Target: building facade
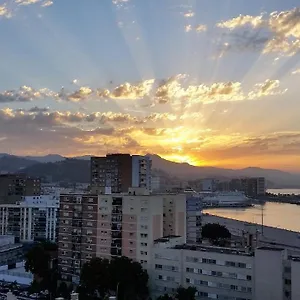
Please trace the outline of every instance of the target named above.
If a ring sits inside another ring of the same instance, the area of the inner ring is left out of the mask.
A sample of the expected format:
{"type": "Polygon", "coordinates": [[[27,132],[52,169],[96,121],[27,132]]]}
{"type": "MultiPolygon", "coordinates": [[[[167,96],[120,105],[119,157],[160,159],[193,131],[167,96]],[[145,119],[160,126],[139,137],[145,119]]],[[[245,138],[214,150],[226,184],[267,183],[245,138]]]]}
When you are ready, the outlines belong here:
{"type": "Polygon", "coordinates": [[[94,257],[110,258],[116,256],[126,256],[141,263],[146,268],[148,268],[151,260],[151,251],[154,240],[162,236],[167,227],[168,232],[181,233],[185,234],[185,213],[180,211],[175,210],[172,219],[172,223],[173,229],[169,227],[169,223],[164,222],[164,205],[165,201],[172,202],[183,198],[175,195],[168,196],[164,195],[151,195],[148,190],[140,188],[137,189],[131,188],[127,194],[122,194],[118,193],[114,194],[90,195],[85,194],[71,195],[72,194],[61,195],[60,204],[59,229],[58,239],[59,255],[59,262],[62,272],[62,279],[78,283],[81,268],[85,262],[94,257]],[[178,219],[174,218],[177,214],[178,219]]]}
{"type": "Polygon", "coordinates": [[[54,242],[57,240],[57,219],[59,204],[59,197],[55,195],[47,195],[43,196],[31,196],[23,197],[21,201],[15,204],[0,204],[0,235],[14,235],[17,242],[27,242],[47,240],[54,242]]]}
{"type": "Polygon", "coordinates": [[[187,243],[197,243],[201,241],[201,237],[202,215],[202,199],[199,195],[193,194],[187,194],[186,197],[186,239],[187,243]]]}
{"type": "Polygon", "coordinates": [[[148,157],[135,155],[131,156],[130,154],[109,154],[104,157],[91,157],[91,189],[93,194],[118,193],[127,193],[130,187],[137,187],[151,189],[151,159],[148,157]]]}
{"type": "Polygon", "coordinates": [[[166,293],[171,295],[176,293],[176,289],[180,286],[186,287],[193,286],[197,289],[196,298],[198,300],[220,299],[227,300],[298,300],[300,293],[299,281],[300,269],[300,256],[290,255],[288,251],[283,249],[268,247],[261,247],[257,248],[253,251],[235,248],[225,248],[201,245],[192,245],[182,244],[181,237],[168,237],[166,238],[158,239],[153,246],[151,268],[149,272],[151,296],[155,298],[166,293]]]}
{"type": "Polygon", "coordinates": [[[41,193],[41,182],[39,178],[35,178],[22,174],[0,174],[0,204],[14,204],[19,201],[25,196],[39,196],[41,193]]]}

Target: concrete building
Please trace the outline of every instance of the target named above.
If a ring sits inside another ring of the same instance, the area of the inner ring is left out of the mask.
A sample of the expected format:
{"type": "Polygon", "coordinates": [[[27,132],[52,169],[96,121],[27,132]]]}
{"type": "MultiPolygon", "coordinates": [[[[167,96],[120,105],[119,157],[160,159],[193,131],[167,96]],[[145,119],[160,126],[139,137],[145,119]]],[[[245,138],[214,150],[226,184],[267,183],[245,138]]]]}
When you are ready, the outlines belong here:
{"type": "Polygon", "coordinates": [[[132,187],[136,188],[140,187],[141,188],[145,188],[151,191],[152,190],[151,183],[151,174],[152,162],[150,157],[145,156],[133,155],[132,158],[132,187]]]}
{"type": "Polygon", "coordinates": [[[56,243],[57,233],[57,217],[59,205],[59,196],[55,195],[44,195],[40,196],[28,196],[22,197],[20,201],[15,204],[0,204],[0,235],[13,235],[16,239],[16,241],[23,242],[28,242],[44,240],[49,240],[56,243]]]}
{"type": "Polygon", "coordinates": [[[139,187],[151,190],[151,159],[145,156],[141,156],[126,154],[109,154],[104,157],[91,157],[91,191],[95,194],[103,194],[108,192],[113,193],[126,193],[130,187],[139,187]]]}
{"type": "Polygon", "coordinates": [[[186,195],[186,241],[189,243],[198,243],[201,239],[201,235],[202,213],[202,199],[199,195],[195,194],[188,194],[190,195],[186,195]]]}
{"type": "Polygon", "coordinates": [[[173,234],[185,234],[185,198],[181,195],[151,195],[148,190],[140,188],[131,188],[127,194],[104,194],[102,195],[72,194],[61,195],[60,204],[59,229],[58,242],[59,264],[61,268],[63,280],[71,281],[78,283],[81,268],[83,264],[95,256],[105,258],[109,258],[123,255],[138,261],[146,268],[148,268],[151,260],[151,253],[153,241],[162,236],[164,232],[173,232],[173,234]],[[164,211],[166,211],[165,203],[168,203],[167,215],[168,221],[165,223],[164,211]]]}
{"type": "Polygon", "coordinates": [[[221,299],[248,300],[252,299],[253,287],[253,255],[244,251],[239,252],[235,249],[221,248],[205,246],[184,245],[180,237],[168,237],[164,239],[158,239],[153,247],[151,272],[150,273],[150,285],[153,297],[155,298],[166,293],[170,294],[174,294],[179,286],[184,287],[193,286],[197,288],[197,299],[221,299]]]}
{"type": "Polygon", "coordinates": [[[217,190],[217,186],[218,182],[216,179],[202,179],[201,182],[202,187],[201,190],[207,192],[213,192],[217,190]]]}
{"type": "Polygon", "coordinates": [[[151,268],[149,272],[151,296],[155,298],[166,293],[169,294],[174,294],[179,286],[194,286],[197,290],[196,299],[256,300],[298,300],[300,293],[299,279],[300,271],[300,256],[291,256],[287,250],[269,247],[262,247],[250,252],[244,249],[230,248],[224,248],[200,245],[199,246],[182,244],[181,237],[173,237],[159,238],[155,242],[152,253],[152,261],[151,268]]]}
{"type": "Polygon", "coordinates": [[[266,185],[265,178],[263,177],[251,177],[247,178],[244,178],[232,179],[229,181],[223,182],[219,182],[216,188],[220,191],[240,191],[244,192],[247,196],[254,197],[258,196],[265,195],[266,189],[266,185]]]}
{"type": "Polygon", "coordinates": [[[186,194],[158,194],[153,197],[163,198],[163,235],[160,236],[178,235],[185,237],[186,233],[186,194]]]}
{"type": "Polygon", "coordinates": [[[241,181],[242,191],[245,192],[246,195],[254,197],[258,196],[265,195],[266,188],[265,185],[265,178],[263,177],[255,177],[251,178],[245,178],[241,179],[241,181]]]}
{"type": "Polygon", "coordinates": [[[22,197],[27,196],[39,196],[41,192],[41,183],[39,178],[30,177],[24,174],[0,174],[0,204],[4,204],[6,203],[10,204],[14,204],[18,201],[20,201],[22,197]]]}
{"type": "Polygon", "coordinates": [[[151,189],[153,192],[157,192],[161,190],[161,177],[159,176],[152,176],[151,179],[151,189]]]}

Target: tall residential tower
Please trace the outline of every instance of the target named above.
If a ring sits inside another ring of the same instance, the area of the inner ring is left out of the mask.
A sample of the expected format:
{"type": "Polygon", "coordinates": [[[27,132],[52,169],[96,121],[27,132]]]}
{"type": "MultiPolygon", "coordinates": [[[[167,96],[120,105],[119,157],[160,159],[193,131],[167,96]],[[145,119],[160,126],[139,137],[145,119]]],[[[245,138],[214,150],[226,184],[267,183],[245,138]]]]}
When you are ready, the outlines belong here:
{"type": "Polygon", "coordinates": [[[91,157],[91,187],[92,193],[98,194],[111,193],[126,193],[130,187],[139,187],[151,190],[151,159],[146,156],[142,156],[126,154],[109,154],[104,157],[91,157]]]}

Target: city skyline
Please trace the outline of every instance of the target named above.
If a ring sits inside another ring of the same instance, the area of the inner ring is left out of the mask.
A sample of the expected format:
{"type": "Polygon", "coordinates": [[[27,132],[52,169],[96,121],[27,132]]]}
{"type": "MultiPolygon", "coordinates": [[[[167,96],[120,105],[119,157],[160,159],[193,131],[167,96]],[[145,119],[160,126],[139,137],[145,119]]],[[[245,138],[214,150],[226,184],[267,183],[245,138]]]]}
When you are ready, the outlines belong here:
{"type": "Polygon", "coordinates": [[[154,153],[169,160],[201,166],[205,165],[221,167],[238,168],[254,166],[300,172],[300,107],[297,85],[300,78],[300,8],[297,0],[264,2],[256,1],[200,1],[123,0],[72,0],[66,1],[15,0],[0,2],[0,33],[2,40],[0,51],[0,151],[20,155],[41,155],[56,153],[66,156],[95,155],[117,152],[143,154],[154,153]]]}

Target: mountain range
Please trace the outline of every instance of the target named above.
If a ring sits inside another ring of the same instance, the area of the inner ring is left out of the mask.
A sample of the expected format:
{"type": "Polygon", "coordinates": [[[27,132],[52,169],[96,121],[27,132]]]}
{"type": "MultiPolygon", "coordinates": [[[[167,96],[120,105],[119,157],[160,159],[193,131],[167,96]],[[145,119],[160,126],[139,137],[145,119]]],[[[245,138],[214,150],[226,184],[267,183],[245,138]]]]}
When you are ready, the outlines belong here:
{"type": "MultiPolygon", "coordinates": [[[[85,156],[68,158],[57,154],[51,154],[44,156],[16,156],[5,153],[0,153],[0,173],[12,173],[21,172],[33,176],[37,176],[49,179],[53,181],[80,182],[89,182],[90,170],[90,163],[89,165],[90,156],[85,156]]],[[[228,179],[232,178],[249,177],[265,177],[268,183],[268,187],[289,188],[300,188],[300,174],[286,172],[273,169],[265,169],[254,167],[250,167],[242,169],[230,169],[211,167],[199,167],[190,165],[186,163],[177,163],[166,160],[157,155],[148,154],[152,160],[152,166],[155,174],[161,171],[171,177],[176,177],[182,180],[194,180],[206,178],[228,179]]]]}

